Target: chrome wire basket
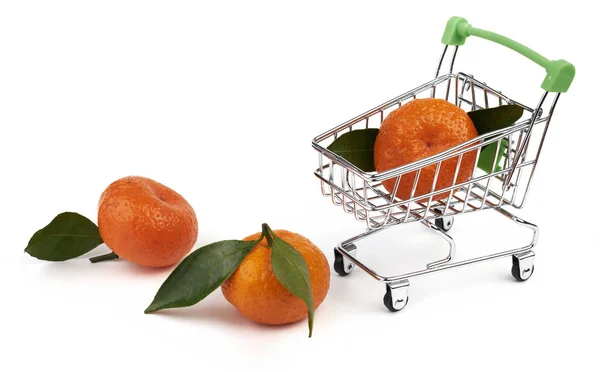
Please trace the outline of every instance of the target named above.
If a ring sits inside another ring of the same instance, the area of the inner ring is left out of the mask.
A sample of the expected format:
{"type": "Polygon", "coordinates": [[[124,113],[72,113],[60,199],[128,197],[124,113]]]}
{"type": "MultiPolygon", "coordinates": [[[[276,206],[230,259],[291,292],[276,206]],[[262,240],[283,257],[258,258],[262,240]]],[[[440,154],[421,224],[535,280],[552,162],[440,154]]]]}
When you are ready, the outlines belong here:
{"type": "Polygon", "coordinates": [[[424,274],[512,255],[512,275],[519,281],[527,280],[533,272],[534,248],[538,234],[538,227],[517,217],[503,208],[509,206],[519,209],[524,205],[554,109],[561,93],[566,92],[574,76],[574,66],[563,60],[551,61],[518,43],[500,35],[473,27],[462,18],[454,17],[449,20],[442,40],[445,45],[433,80],[388,101],[316,137],[312,146],[318,151],[319,165],[314,174],[320,179],[322,194],[367,226],[366,232],[344,241],[335,248],[334,270],[341,275],[348,275],[356,265],[378,280],[386,284],[384,303],[391,311],[401,310],[408,303],[408,278],[424,274]],[[365,172],[326,148],[342,134],[358,129],[378,128],[389,113],[411,100],[428,97],[441,98],[467,111],[513,104],[523,108],[524,114],[519,121],[510,127],[485,134],[433,156],[383,172],[365,172]],[[529,106],[516,101],[467,73],[452,73],[459,45],[463,44],[468,36],[476,36],[496,42],[517,51],[545,68],[547,75],[542,85],[543,94],[536,106],[529,106]],[[382,276],[356,258],[356,242],[391,226],[416,221],[420,222],[446,240],[449,246],[448,255],[443,259],[428,263],[423,270],[392,276],[382,276]],[[454,216],[493,208],[518,224],[531,230],[533,234],[530,244],[523,247],[453,263],[456,245],[448,232],[453,224],[454,216]],[[435,168],[431,192],[414,196],[421,172],[426,167],[435,168]],[[435,188],[441,166],[446,162],[456,163],[453,181],[448,187],[435,188]],[[458,176],[464,156],[476,153],[472,175],[467,181],[459,182],[458,176]],[[403,176],[413,180],[410,198],[403,200],[394,195],[403,176]],[[491,166],[485,171],[478,168],[479,159],[484,157],[489,160],[491,166]],[[449,65],[449,73],[440,76],[440,71],[443,65],[449,65]],[[395,186],[389,193],[382,184],[386,182],[395,186]]]}

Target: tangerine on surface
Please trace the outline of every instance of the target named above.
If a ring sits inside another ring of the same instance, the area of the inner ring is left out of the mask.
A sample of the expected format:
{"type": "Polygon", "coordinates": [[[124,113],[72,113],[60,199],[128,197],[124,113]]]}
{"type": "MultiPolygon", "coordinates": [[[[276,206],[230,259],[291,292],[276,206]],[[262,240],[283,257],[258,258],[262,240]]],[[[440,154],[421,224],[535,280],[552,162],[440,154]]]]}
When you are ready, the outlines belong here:
{"type": "MultiPolygon", "coordinates": [[[[377,171],[382,172],[423,159],[442,152],[478,136],[477,130],[470,118],[464,110],[442,99],[427,98],[416,99],[391,112],[385,119],[382,124],[374,146],[374,164],[377,171]]],[[[452,186],[458,160],[458,155],[442,162],[435,187],[435,191],[452,186]]],[[[431,192],[437,164],[433,164],[422,169],[417,184],[414,196],[420,196],[431,192]]],[[[464,182],[470,179],[474,169],[477,151],[473,150],[463,155],[456,183],[464,182]]],[[[396,194],[398,198],[405,200],[409,199],[416,176],[416,171],[402,175],[396,194]]],[[[388,192],[393,193],[396,177],[382,182],[388,192]]],[[[433,196],[433,201],[449,197],[449,191],[439,195],[433,196]]]]}
{"type": "MultiPolygon", "coordinates": [[[[267,245],[267,241],[265,237],[248,255],[237,269],[221,286],[222,291],[226,299],[232,304],[247,318],[259,323],[276,325],[295,322],[307,317],[308,313],[307,307],[302,300],[296,297],[280,283],[273,272],[271,265],[271,252],[267,245]]],[[[297,250],[304,258],[308,266],[315,310],[322,303],[328,291],[330,282],[330,271],[328,262],[322,251],[309,240],[301,235],[284,230],[274,230],[275,235],[285,241],[297,250]]],[[[245,238],[246,241],[259,239],[260,232],[245,238]]]]}
{"type": "Polygon", "coordinates": [[[118,256],[127,260],[144,266],[159,267],[169,266],[178,262],[191,250],[197,239],[198,227],[195,212],[188,202],[179,194],[166,186],[147,178],[135,176],[130,176],[115,181],[103,192],[99,202],[98,211],[98,224],[100,235],[107,246],[115,252],[118,256]]]}

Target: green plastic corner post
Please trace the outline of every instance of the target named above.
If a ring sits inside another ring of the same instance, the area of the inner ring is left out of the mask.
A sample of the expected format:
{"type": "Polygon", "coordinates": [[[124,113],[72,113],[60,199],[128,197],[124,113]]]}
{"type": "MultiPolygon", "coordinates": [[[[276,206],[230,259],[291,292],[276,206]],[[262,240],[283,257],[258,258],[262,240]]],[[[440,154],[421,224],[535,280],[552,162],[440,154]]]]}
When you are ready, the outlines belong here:
{"type": "Polygon", "coordinates": [[[485,30],[476,28],[470,25],[465,18],[457,17],[453,17],[448,20],[442,39],[442,44],[455,46],[464,45],[468,36],[476,36],[497,43],[515,51],[526,57],[544,68],[547,74],[541,86],[545,90],[549,92],[567,92],[575,76],[575,67],[570,63],[564,60],[550,60],[529,48],[507,37],[485,30]]]}
{"type": "Polygon", "coordinates": [[[466,39],[469,35],[467,34],[466,29],[470,26],[466,19],[461,17],[452,17],[448,20],[442,39],[442,43],[446,45],[452,45],[457,46],[464,45],[466,39]]]}

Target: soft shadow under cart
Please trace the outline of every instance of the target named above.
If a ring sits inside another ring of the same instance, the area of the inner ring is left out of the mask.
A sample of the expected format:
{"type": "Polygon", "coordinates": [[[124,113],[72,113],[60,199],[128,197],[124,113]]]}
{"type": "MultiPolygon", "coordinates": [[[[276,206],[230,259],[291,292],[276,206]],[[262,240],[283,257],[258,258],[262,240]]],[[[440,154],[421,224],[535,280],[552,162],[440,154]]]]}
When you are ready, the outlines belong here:
{"type": "Polygon", "coordinates": [[[408,301],[409,278],[504,257],[512,256],[512,274],[517,281],[526,281],[534,272],[534,249],[538,236],[538,227],[516,216],[504,208],[508,206],[519,209],[523,207],[553,113],[560,95],[568,90],[576,72],[573,65],[563,60],[550,60],[517,42],[497,34],[473,27],[463,18],[453,17],[448,21],[442,40],[445,45],[433,80],[388,101],[316,137],[312,145],[318,152],[319,166],[314,174],[320,179],[322,194],[355,218],[366,223],[367,228],[365,232],[341,242],[335,249],[334,271],[343,276],[348,275],[357,266],[385,285],[384,305],[391,311],[398,311],[404,308],[408,301]],[[436,155],[384,172],[365,172],[327,149],[328,145],[343,134],[356,129],[377,128],[383,121],[388,113],[413,99],[427,97],[442,98],[468,111],[516,103],[524,109],[522,120],[507,128],[488,133],[436,155]],[[543,93],[537,105],[528,105],[518,102],[467,73],[453,73],[458,48],[470,36],[475,36],[501,44],[523,55],[544,68],[547,74],[542,84],[543,93]],[[428,263],[422,270],[391,276],[383,276],[359,260],[357,253],[357,242],[390,227],[412,222],[420,222],[448,243],[448,255],[442,259],[428,263]],[[532,232],[531,242],[525,246],[457,262],[453,261],[457,245],[448,233],[453,224],[455,215],[492,209],[532,232]],[[453,185],[435,191],[435,182],[442,163],[449,159],[458,159],[453,185]],[[414,197],[421,169],[433,166],[437,168],[430,193],[414,197]],[[457,182],[458,171],[464,155],[474,150],[477,154],[472,176],[467,182],[457,182]],[[405,201],[394,196],[402,176],[414,178],[411,197],[405,201]],[[479,157],[488,157],[493,165],[487,172],[477,168],[479,157]],[[382,183],[391,180],[395,183],[394,192],[387,192],[382,183]],[[440,76],[441,66],[448,66],[449,72],[440,76]],[[434,197],[449,192],[449,196],[440,200],[434,197]]]}

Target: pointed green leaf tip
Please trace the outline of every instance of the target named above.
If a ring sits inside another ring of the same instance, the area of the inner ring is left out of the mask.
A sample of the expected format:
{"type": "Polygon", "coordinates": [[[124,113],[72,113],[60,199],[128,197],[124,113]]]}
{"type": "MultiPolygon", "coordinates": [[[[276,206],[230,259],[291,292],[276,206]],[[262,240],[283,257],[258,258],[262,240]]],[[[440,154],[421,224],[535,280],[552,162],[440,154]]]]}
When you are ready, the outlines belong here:
{"type": "Polygon", "coordinates": [[[375,128],[355,130],[350,132],[343,134],[327,147],[329,150],[343,158],[365,172],[370,172],[375,171],[374,160],[374,146],[379,130],[375,128]]]}
{"type": "Polygon", "coordinates": [[[512,105],[505,105],[492,108],[467,112],[472,121],[479,135],[488,133],[511,126],[515,123],[522,117],[524,109],[518,105],[510,104],[512,105]]]}
{"type": "Polygon", "coordinates": [[[104,242],[99,235],[98,227],[91,221],[85,217],[79,214],[71,212],[65,212],[58,215],[46,226],[33,235],[25,249],[25,252],[41,260],[52,261],[63,261],[80,256],[90,251],[104,242]]]}
{"type": "Polygon", "coordinates": [[[271,263],[273,271],[280,283],[294,295],[302,300],[306,305],[308,309],[308,315],[309,337],[311,337],[313,328],[314,318],[314,307],[310,279],[309,270],[305,260],[299,252],[289,244],[275,235],[269,227],[268,229],[273,239],[271,254],[271,263]]]}
{"type": "Polygon", "coordinates": [[[207,245],[196,250],[183,260],[169,276],[159,289],[152,302],[144,312],[149,313],[164,309],[191,306],[202,300],[217,288],[234,272],[244,259],[263,237],[261,235],[260,240],[254,241],[224,240],[207,245]]]}

